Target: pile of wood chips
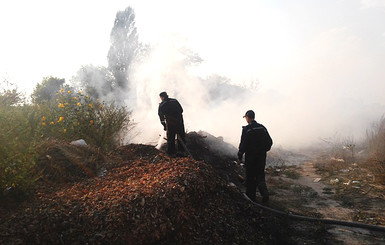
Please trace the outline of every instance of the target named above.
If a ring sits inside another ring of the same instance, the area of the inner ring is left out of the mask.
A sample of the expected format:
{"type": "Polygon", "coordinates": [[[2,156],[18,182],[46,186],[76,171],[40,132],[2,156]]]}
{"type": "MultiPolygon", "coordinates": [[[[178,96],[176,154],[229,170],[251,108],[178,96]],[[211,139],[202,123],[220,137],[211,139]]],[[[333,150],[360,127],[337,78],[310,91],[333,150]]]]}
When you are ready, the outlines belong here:
{"type": "Polygon", "coordinates": [[[29,243],[48,244],[252,244],[276,242],[282,232],[277,224],[278,220],[261,212],[244,199],[239,190],[217,174],[215,168],[208,163],[190,158],[171,158],[151,146],[133,144],[117,148],[109,157],[120,161],[115,168],[110,167],[106,175],[98,177],[88,178],[75,182],[56,184],[41,182],[38,186],[34,197],[16,208],[0,211],[0,244],[25,244],[29,243]]]}

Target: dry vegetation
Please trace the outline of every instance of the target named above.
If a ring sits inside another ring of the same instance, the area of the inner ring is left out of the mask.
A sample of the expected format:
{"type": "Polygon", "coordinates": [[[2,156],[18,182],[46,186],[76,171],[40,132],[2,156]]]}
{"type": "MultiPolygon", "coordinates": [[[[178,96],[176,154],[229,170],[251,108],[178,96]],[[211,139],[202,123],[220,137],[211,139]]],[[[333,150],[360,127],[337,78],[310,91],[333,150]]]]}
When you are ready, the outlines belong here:
{"type": "MultiPolygon", "coordinates": [[[[319,154],[316,161],[316,165],[320,172],[324,174],[327,173],[330,177],[340,172],[348,172],[354,169],[360,169],[361,177],[365,179],[361,174],[369,175],[369,177],[373,182],[385,185],[385,119],[383,116],[378,123],[373,124],[372,128],[367,131],[367,137],[365,141],[358,146],[352,139],[342,140],[335,140],[327,141],[329,148],[323,154],[319,154]]],[[[354,175],[358,178],[357,174],[354,175]]]]}
{"type": "Polygon", "coordinates": [[[322,182],[327,185],[331,194],[330,198],[337,200],[342,207],[350,209],[352,214],[348,218],[353,221],[385,226],[385,220],[383,216],[385,201],[385,122],[383,117],[377,124],[373,125],[372,129],[367,132],[367,140],[360,146],[356,147],[354,152],[341,142],[332,145],[329,150],[319,155],[315,162],[315,166],[319,175],[322,176],[322,182]]]}
{"type": "Polygon", "coordinates": [[[368,167],[372,169],[377,181],[385,186],[385,117],[382,117],[380,121],[373,125],[372,129],[367,131],[367,140],[368,148],[369,152],[368,167]]]}

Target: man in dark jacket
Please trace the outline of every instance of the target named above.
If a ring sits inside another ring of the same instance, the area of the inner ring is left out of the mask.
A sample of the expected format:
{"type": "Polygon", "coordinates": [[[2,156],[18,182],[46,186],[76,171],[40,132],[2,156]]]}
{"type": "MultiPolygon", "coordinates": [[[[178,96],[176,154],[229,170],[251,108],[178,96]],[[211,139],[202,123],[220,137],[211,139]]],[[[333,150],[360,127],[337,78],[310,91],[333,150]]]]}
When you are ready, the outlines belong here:
{"type": "Polygon", "coordinates": [[[162,92],[159,96],[162,101],[159,105],[158,112],[159,117],[162,125],[163,125],[165,131],[167,131],[167,154],[176,154],[175,141],[175,136],[178,135],[178,151],[184,151],[180,141],[181,140],[185,143],[185,132],[183,119],[182,112],[183,114],[183,109],[179,102],[175,99],[169,98],[166,92],[162,92]]]}
{"type": "Polygon", "coordinates": [[[244,116],[244,117],[249,125],[243,127],[241,139],[239,147],[238,158],[241,162],[244,152],[245,154],[246,182],[246,194],[252,201],[256,202],[256,190],[257,186],[262,198],[262,202],[266,203],[269,199],[269,192],[268,192],[265,179],[266,152],[269,151],[272,145],[272,140],[267,130],[263,125],[256,122],[255,119],[255,114],[252,110],[248,110],[244,116]]]}

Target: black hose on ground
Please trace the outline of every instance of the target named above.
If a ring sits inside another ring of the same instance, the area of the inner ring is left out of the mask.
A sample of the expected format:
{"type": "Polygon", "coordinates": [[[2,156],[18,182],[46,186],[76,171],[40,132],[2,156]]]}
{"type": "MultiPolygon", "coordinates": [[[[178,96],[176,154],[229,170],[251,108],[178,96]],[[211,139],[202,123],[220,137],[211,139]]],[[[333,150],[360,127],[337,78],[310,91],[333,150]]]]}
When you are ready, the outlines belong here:
{"type": "Polygon", "coordinates": [[[305,216],[292,214],[288,213],[265,206],[252,201],[244,193],[244,197],[255,205],[262,209],[278,214],[285,216],[292,219],[302,220],[307,221],[318,222],[326,224],[333,224],[337,225],[353,227],[366,229],[369,230],[376,231],[385,232],[385,227],[360,223],[354,222],[350,222],[337,220],[327,219],[318,218],[305,216]]]}

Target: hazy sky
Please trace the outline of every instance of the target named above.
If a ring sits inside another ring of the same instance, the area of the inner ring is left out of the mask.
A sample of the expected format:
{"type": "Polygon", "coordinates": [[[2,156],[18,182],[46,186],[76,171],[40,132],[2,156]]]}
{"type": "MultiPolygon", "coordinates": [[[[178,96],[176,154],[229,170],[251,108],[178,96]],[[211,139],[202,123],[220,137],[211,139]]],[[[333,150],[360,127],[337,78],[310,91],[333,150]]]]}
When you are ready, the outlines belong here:
{"type": "Polygon", "coordinates": [[[224,1],[178,1],[174,0],[152,1],[94,1],[15,0],[0,2],[0,80],[6,79],[16,84],[28,93],[44,77],[51,75],[69,80],[83,64],[106,65],[110,33],[117,11],[131,6],[135,11],[140,42],[154,44],[171,33],[180,37],[184,44],[200,55],[205,62],[195,70],[202,75],[216,73],[231,78],[234,83],[240,84],[258,80],[260,97],[265,100],[264,108],[256,111],[258,117],[272,127],[276,135],[285,135],[280,130],[282,122],[292,125],[284,129],[287,135],[282,137],[282,142],[287,138],[299,138],[301,134],[312,134],[316,131],[323,136],[345,129],[349,131],[366,127],[368,123],[379,118],[385,111],[385,0],[330,0],[314,1],[308,0],[286,1],[271,0],[267,1],[250,0],[224,1]],[[297,123],[296,118],[307,118],[297,123]]]}

